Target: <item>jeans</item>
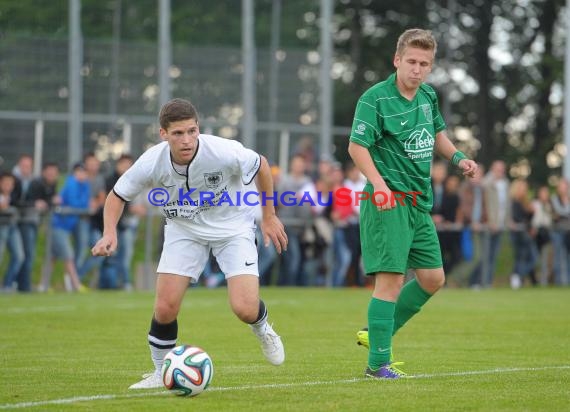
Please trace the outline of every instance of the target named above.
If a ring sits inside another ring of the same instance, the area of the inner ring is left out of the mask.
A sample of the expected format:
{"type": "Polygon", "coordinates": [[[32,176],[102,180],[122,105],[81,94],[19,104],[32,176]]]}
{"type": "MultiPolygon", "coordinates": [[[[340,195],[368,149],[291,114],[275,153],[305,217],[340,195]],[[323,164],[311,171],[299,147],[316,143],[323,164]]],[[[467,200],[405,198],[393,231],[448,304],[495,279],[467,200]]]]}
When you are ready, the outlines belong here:
{"type": "Polygon", "coordinates": [[[570,261],[570,255],[566,246],[565,241],[566,232],[558,230],[553,230],[551,233],[551,237],[554,254],[553,262],[554,282],[557,285],[566,285],[569,283],[570,261]]]}
{"type": "MultiPolygon", "coordinates": [[[[78,267],[78,275],[81,280],[90,272],[94,269],[99,269],[106,257],[102,256],[91,256],[93,255],[87,257],[81,267],[78,267]]],[[[99,229],[92,229],[90,235],[90,245],[94,246],[97,241],[101,238],[102,234],[99,229]]]]}
{"type": "Polygon", "coordinates": [[[277,256],[277,253],[275,247],[271,241],[267,247],[265,247],[262,232],[259,226],[256,231],[256,235],[258,254],[258,268],[260,281],[260,285],[266,286],[271,285],[271,275],[270,271],[275,260],[277,256]]]}
{"type": "Polygon", "coordinates": [[[120,260],[119,267],[119,273],[123,286],[131,283],[130,269],[134,253],[134,249],[137,233],[138,226],[129,226],[119,232],[119,260],[120,260]]]}
{"type": "Polygon", "coordinates": [[[530,274],[535,268],[538,258],[538,253],[536,245],[532,237],[526,231],[512,231],[510,234],[512,243],[514,250],[514,262],[513,273],[517,274],[522,278],[530,274]]]}
{"type": "Polygon", "coordinates": [[[295,231],[290,231],[285,228],[288,238],[288,242],[287,251],[282,253],[281,267],[280,267],[278,283],[279,286],[293,286],[301,284],[302,270],[302,264],[303,260],[300,242],[300,237],[295,231]]]}
{"type": "Polygon", "coordinates": [[[352,254],[346,241],[346,228],[334,228],[333,237],[334,265],[332,273],[332,286],[337,287],[345,286],[345,282],[347,271],[351,263],[352,258],[352,254]]]}
{"type": "Polygon", "coordinates": [[[483,255],[488,256],[488,260],[486,266],[486,270],[483,271],[482,284],[483,287],[491,287],[493,283],[494,273],[496,268],[497,258],[501,247],[501,243],[503,232],[501,231],[487,233],[489,237],[488,239],[487,250],[483,255]]]}
{"type": "Polygon", "coordinates": [[[91,228],[91,224],[88,218],[80,217],[80,218],[73,232],[74,242],[74,263],[77,268],[81,267],[84,263],[87,257],[87,249],[89,245],[90,236],[91,228]]]}
{"type": "Polygon", "coordinates": [[[34,223],[21,223],[17,225],[22,239],[25,259],[17,275],[18,291],[27,292],[31,292],[31,278],[32,268],[35,260],[37,241],[38,226],[34,223]]]}
{"type": "Polygon", "coordinates": [[[18,273],[25,259],[24,250],[22,239],[19,231],[17,225],[9,225],[6,244],[10,254],[10,258],[7,270],[4,277],[3,284],[3,288],[12,288],[13,283],[17,280],[18,273]]]}

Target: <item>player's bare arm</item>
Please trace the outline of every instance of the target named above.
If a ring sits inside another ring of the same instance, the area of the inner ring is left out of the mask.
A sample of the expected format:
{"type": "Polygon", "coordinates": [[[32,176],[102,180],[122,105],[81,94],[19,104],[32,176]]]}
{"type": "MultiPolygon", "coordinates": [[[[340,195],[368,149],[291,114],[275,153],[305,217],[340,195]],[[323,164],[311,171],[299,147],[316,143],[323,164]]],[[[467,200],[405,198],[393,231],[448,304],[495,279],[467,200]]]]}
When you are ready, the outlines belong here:
{"type": "MultiPolygon", "coordinates": [[[[375,193],[385,193],[387,199],[392,199],[392,192],[386,184],[383,178],[378,171],[375,166],[367,148],[358,144],[353,142],[349,142],[348,151],[355,164],[373,186],[375,193]]],[[[390,210],[393,206],[392,202],[383,202],[384,199],[382,195],[378,195],[377,201],[378,207],[377,205],[378,210],[390,210]]]]}
{"type": "MultiPolygon", "coordinates": [[[[272,199],[268,195],[268,199],[262,203],[262,219],[260,226],[263,235],[265,248],[268,246],[270,241],[274,244],[277,252],[280,253],[287,249],[287,245],[288,241],[283,224],[276,215],[275,206],[272,199]]],[[[273,182],[270,167],[265,157],[260,155],[261,163],[260,169],[256,177],[256,185],[261,193],[273,193],[273,182]]]]}
{"type": "MultiPolygon", "coordinates": [[[[454,144],[450,140],[447,135],[445,131],[441,131],[436,134],[435,145],[435,151],[440,155],[446,159],[451,161],[454,155],[458,151],[454,144]]],[[[463,175],[472,178],[475,174],[477,170],[478,166],[476,162],[472,160],[468,159],[461,159],[457,165],[463,171],[463,175]]]]}
{"type": "Polygon", "coordinates": [[[95,245],[92,249],[93,256],[110,256],[117,248],[117,224],[123,212],[125,202],[120,198],[119,198],[112,190],[107,197],[104,208],[104,226],[103,235],[99,241],[95,245]]]}

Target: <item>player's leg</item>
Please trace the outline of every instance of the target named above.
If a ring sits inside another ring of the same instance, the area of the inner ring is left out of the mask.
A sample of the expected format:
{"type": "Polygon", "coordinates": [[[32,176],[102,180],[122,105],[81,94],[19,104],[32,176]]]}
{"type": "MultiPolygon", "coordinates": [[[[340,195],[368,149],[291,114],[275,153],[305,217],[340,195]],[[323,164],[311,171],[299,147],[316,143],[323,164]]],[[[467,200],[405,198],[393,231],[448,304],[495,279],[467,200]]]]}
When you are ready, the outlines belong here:
{"type": "Polygon", "coordinates": [[[365,270],[367,274],[375,274],[374,291],[368,307],[368,323],[369,347],[368,366],[364,375],[379,378],[398,378],[403,374],[391,366],[392,335],[396,302],[402,286],[407,266],[408,254],[412,237],[410,226],[408,207],[398,206],[388,211],[378,211],[375,205],[371,202],[365,202],[361,209],[361,229],[362,253],[365,270]]]}
{"type": "Polygon", "coordinates": [[[177,316],[185,293],[188,287],[191,277],[161,273],[157,277],[154,310],[148,335],[148,341],[152,360],[154,367],[154,373],[145,375],[142,381],[132,385],[129,389],[140,389],[159,388],[163,386],[161,378],[161,370],[163,363],[164,356],[176,345],[178,331],[177,316]]]}
{"type": "Polygon", "coordinates": [[[164,357],[176,344],[178,330],[177,317],[182,301],[191,280],[197,281],[209,256],[209,247],[206,242],[202,242],[192,238],[180,228],[168,224],[165,228],[165,239],[159,264],[157,270],[159,274],[157,278],[154,310],[148,335],[148,340],[151,356],[154,366],[154,373],[147,375],[142,381],[132,385],[130,389],[141,389],[162,387],[162,381],[160,375],[164,357]]]}
{"type": "Polygon", "coordinates": [[[392,346],[392,332],[394,325],[394,314],[396,303],[404,277],[401,273],[376,273],[374,292],[368,308],[368,329],[369,345],[368,366],[366,371],[366,375],[375,377],[390,378],[397,377],[397,372],[390,369],[392,346]]]}
{"type": "Polygon", "coordinates": [[[238,318],[249,325],[261,344],[263,353],[268,361],[275,365],[283,364],[285,356],[283,345],[279,336],[268,322],[268,317],[266,305],[259,297],[259,281],[257,248],[255,242],[255,235],[254,231],[249,231],[240,236],[236,236],[220,242],[213,242],[212,251],[217,260],[221,270],[226,276],[229,300],[231,308],[238,318]]]}
{"type": "Polygon", "coordinates": [[[230,305],[233,311],[240,320],[248,324],[261,343],[263,353],[268,361],[274,365],[281,365],[284,361],[285,357],[284,348],[280,336],[276,333],[268,322],[268,313],[264,302],[259,297],[259,280],[257,276],[251,275],[238,275],[227,278],[228,293],[230,305]]]}
{"type": "Polygon", "coordinates": [[[408,282],[402,289],[396,305],[395,314],[394,334],[422,308],[427,302],[445,283],[445,277],[443,269],[440,246],[435,226],[431,217],[428,213],[413,209],[415,216],[415,231],[409,257],[409,267],[415,268],[416,278],[408,282]]]}

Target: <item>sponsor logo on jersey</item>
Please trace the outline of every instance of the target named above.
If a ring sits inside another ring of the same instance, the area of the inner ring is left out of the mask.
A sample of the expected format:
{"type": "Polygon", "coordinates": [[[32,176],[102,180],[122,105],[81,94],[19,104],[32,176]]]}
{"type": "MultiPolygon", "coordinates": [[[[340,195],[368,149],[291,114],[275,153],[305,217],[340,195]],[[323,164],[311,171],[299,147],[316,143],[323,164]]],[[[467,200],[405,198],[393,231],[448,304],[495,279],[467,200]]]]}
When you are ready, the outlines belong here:
{"type": "Polygon", "coordinates": [[[211,188],[217,188],[222,181],[222,174],[221,170],[216,172],[210,173],[204,173],[204,178],[206,187],[211,188]]]}
{"type": "Polygon", "coordinates": [[[427,159],[432,157],[435,140],[433,136],[424,128],[420,130],[415,130],[408,138],[404,143],[404,149],[410,159],[414,160],[417,159],[427,159]]]}

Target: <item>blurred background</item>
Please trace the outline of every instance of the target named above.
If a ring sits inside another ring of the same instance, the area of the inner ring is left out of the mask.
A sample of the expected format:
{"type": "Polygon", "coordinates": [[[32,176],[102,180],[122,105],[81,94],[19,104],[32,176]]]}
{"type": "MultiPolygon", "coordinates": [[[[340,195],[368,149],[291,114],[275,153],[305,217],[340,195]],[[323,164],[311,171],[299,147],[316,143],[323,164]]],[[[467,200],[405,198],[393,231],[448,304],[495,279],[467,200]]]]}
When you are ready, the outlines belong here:
{"type": "MultiPolygon", "coordinates": [[[[570,201],[567,180],[570,168],[565,166],[570,131],[563,120],[570,118],[570,105],[564,105],[565,84],[570,84],[569,44],[565,42],[570,1],[554,0],[411,0],[407,1],[337,0],[0,0],[0,171],[13,173],[17,179],[10,206],[17,209],[0,224],[11,260],[0,258],[5,290],[28,291],[49,268],[52,257],[49,244],[51,225],[24,221],[26,210],[52,219],[46,211],[80,216],[85,227],[75,240],[75,264],[80,281],[93,268],[84,262],[90,247],[86,232],[96,237],[96,218],[110,189],[127,164],[159,141],[157,115],[162,104],[175,96],[191,100],[199,111],[201,131],[237,140],[265,155],[272,165],[277,189],[282,191],[300,154],[299,176],[310,181],[311,189],[324,193],[344,185],[356,192],[363,183],[357,172],[353,177],[346,147],[356,103],[362,92],[392,73],[396,39],[406,28],[419,27],[432,30],[439,43],[434,68],[427,81],[436,89],[450,136],[460,150],[480,162],[487,174],[473,184],[463,181],[445,164],[435,167],[433,186],[437,204],[432,213],[439,231],[446,270],[458,286],[487,287],[498,281],[529,277],[533,285],[567,285],[570,281],[570,201]],[[92,190],[88,207],[51,201],[77,170],[81,174],[80,160],[89,160],[87,167],[92,190]],[[44,196],[49,208],[40,209],[26,193],[32,179],[52,191],[44,196]],[[14,276],[21,261],[28,262],[26,287],[14,276]],[[56,164],[55,183],[46,184],[41,168],[56,164]],[[26,236],[28,223],[38,238],[26,236]],[[519,220],[510,214],[523,211],[519,220]]],[[[298,216],[281,216],[290,232],[298,230],[299,257],[260,256],[268,261],[262,284],[288,285],[367,286],[359,262],[358,209],[340,219],[331,208],[316,207],[298,216]]],[[[136,273],[105,287],[128,286],[135,276],[138,288],[152,288],[161,232],[155,207],[133,213],[131,248],[122,258],[136,273]]],[[[205,269],[214,286],[224,281],[214,262],[205,269]]],[[[70,274],[59,265],[54,272],[70,274]]],[[[97,288],[97,274],[89,285],[97,288]]],[[[43,289],[50,287],[47,275],[43,289]]]]}
{"type": "Polygon", "coordinates": [[[566,151],[563,136],[564,55],[567,9],[563,0],[440,1],[304,0],[215,0],[0,0],[0,154],[5,167],[13,167],[18,156],[43,140],[40,162],[53,161],[69,166],[87,151],[96,151],[101,160],[114,159],[127,150],[136,156],[157,140],[156,115],[162,101],[174,96],[192,99],[201,114],[203,130],[252,144],[276,164],[286,158],[279,148],[312,143],[316,154],[329,152],[342,162],[346,157],[347,136],[358,96],[367,88],[391,73],[396,38],[406,27],[431,28],[440,44],[430,83],[436,88],[451,134],[461,148],[486,165],[498,157],[507,161],[511,177],[522,176],[541,183],[559,174],[566,151]]]}

